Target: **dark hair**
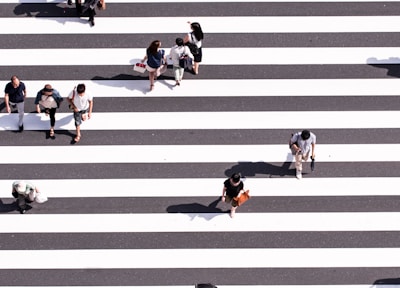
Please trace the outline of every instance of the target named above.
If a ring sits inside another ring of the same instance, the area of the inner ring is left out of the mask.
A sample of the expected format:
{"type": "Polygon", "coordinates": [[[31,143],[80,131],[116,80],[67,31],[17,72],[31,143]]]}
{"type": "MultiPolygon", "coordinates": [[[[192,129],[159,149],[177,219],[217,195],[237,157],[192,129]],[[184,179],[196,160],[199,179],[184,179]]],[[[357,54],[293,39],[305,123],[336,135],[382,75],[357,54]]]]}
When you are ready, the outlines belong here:
{"type": "Polygon", "coordinates": [[[184,44],[184,42],[182,38],[176,38],[176,42],[175,40],[176,45],[181,46],[185,45],[184,44]]]}
{"type": "Polygon", "coordinates": [[[85,84],[78,84],[77,87],[77,93],[80,94],[84,93],[86,88],[85,89],[85,84]]]}
{"type": "Polygon", "coordinates": [[[233,174],[232,174],[230,178],[231,178],[234,183],[238,183],[240,180],[240,175],[239,173],[235,173],[233,174]]]}
{"type": "Polygon", "coordinates": [[[20,80],[19,79],[19,77],[15,75],[13,75],[10,80],[13,81],[16,79],[20,80]]]}
{"type": "Polygon", "coordinates": [[[301,134],[301,138],[304,140],[306,140],[310,138],[310,131],[308,130],[303,130],[301,134]]]}
{"type": "Polygon", "coordinates": [[[51,85],[50,84],[46,84],[43,89],[43,92],[52,92],[53,90],[51,85]]]}
{"type": "Polygon", "coordinates": [[[193,22],[195,23],[191,23],[191,27],[193,31],[193,33],[196,39],[199,41],[203,39],[204,39],[204,35],[200,25],[198,22],[193,22]]]}
{"type": "Polygon", "coordinates": [[[161,42],[159,40],[156,40],[152,41],[150,45],[147,49],[148,52],[153,55],[156,55],[158,51],[159,46],[160,48],[161,42]]]}

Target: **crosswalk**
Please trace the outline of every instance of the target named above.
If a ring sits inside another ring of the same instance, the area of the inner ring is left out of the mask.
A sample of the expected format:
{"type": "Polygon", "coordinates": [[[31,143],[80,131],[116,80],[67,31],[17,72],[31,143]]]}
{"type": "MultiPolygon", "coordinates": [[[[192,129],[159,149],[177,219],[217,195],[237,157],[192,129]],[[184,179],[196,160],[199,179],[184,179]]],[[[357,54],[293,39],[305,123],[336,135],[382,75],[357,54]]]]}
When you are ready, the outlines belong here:
{"type": "Polygon", "coordinates": [[[28,95],[25,105],[24,133],[17,133],[17,114],[0,113],[0,287],[78,287],[187,288],[199,283],[213,283],[223,288],[399,288],[400,257],[400,146],[399,65],[400,1],[356,0],[277,0],[261,1],[107,0],[107,9],[98,13],[95,27],[90,27],[85,18],[76,18],[74,8],[61,0],[3,0],[0,6],[0,88],[15,74],[26,84],[28,95]],[[203,57],[199,75],[185,73],[182,85],[176,88],[171,68],[157,80],[155,90],[150,92],[147,75],[134,72],[131,67],[144,56],[145,49],[153,39],[160,39],[167,53],[177,37],[189,32],[187,21],[199,21],[205,33],[203,57]],[[49,118],[35,112],[34,95],[48,82],[65,97],[76,84],[85,83],[94,100],[93,117],[82,124],[82,140],[72,146],[75,128],[72,115],[64,101],[57,113],[55,140],[48,138],[49,118]],[[305,163],[303,180],[297,181],[288,144],[291,133],[307,128],[317,135],[315,172],[305,163]],[[35,204],[24,216],[18,213],[11,197],[11,182],[17,179],[30,179],[50,197],[46,204],[35,204]],[[253,197],[230,219],[228,206],[219,201],[224,180],[234,172],[240,172],[253,197]]]}

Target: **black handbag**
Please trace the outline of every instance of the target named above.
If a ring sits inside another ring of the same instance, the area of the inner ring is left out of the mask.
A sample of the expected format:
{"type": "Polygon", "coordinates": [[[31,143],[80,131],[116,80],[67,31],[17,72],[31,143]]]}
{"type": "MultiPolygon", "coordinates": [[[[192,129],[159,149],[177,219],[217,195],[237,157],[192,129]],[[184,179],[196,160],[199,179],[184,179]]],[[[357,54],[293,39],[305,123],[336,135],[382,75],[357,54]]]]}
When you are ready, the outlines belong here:
{"type": "MultiPolygon", "coordinates": [[[[200,51],[199,47],[195,44],[190,42],[187,42],[186,45],[190,50],[192,54],[192,55],[196,56],[194,55],[199,55],[200,51]]],[[[193,35],[191,32],[191,38],[193,42],[193,35]]]]}
{"type": "Polygon", "coordinates": [[[189,56],[185,55],[182,55],[179,60],[179,66],[182,68],[186,69],[192,66],[192,60],[189,56]]]}
{"type": "Polygon", "coordinates": [[[192,55],[197,56],[195,55],[199,55],[200,51],[200,50],[197,46],[197,45],[189,42],[187,43],[186,44],[190,50],[192,54],[192,55]]]}

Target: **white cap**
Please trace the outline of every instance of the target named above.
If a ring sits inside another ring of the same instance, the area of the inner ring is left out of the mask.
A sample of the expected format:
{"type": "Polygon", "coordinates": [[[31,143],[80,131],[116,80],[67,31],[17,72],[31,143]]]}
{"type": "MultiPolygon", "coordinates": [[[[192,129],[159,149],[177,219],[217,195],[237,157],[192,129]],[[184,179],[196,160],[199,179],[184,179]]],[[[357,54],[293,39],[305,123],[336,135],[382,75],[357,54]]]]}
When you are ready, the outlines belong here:
{"type": "Polygon", "coordinates": [[[23,181],[19,181],[17,182],[16,182],[14,186],[15,188],[18,193],[22,193],[26,192],[26,186],[27,186],[25,182],[23,181]]]}

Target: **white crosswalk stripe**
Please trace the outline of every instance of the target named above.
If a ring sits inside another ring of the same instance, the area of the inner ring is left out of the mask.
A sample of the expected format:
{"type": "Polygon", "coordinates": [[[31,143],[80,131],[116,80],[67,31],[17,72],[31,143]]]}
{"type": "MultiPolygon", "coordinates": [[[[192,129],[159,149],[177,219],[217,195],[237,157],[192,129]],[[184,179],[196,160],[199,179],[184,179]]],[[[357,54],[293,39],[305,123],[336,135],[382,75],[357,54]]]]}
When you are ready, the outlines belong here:
{"type": "Polygon", "coordinates": [[[0,226],[5,233],[100,233],[155,232],[218,232],[287,231],[398,231],[400,227],[400,212],[364,213],[319,213],[313,212],[311,213],[244,213],[236,215],[234,223],[227,215],[212,213],[193,213],[143,214],[56,214],[51,217],[47,215],[29,215],[23,218],[5,214],[4,221],[0,226]],[[20,226],[25,226],[22,231],[20,226]]]}
{"type": "MultiPolygon", "coordinates": [[[[400,111],[310,111],[260,112],[257,111],[253,112],[126,112],[112,113],[100,112],[93,116],[85,125],[86,129],[97,130],[123,130],[136,129],[140,130],[159,129],[263,129],[288,129],[293,127],[293,121],[298,118],[297,125],[305,126],[313,121],[313,119],[321,119],[317,122],[313,123],[311,127],[315,129],[322,128],[338,129],[353,128],[399,128],[400,123],[396,121],[400,115],[400,111]],[[242,119],[240,123],[232,122],[226,122],[226,119],[242,119]]],[[[27,123],[26,130],[42,130],[47,128],[48,124],[48,116],[34,114],[30,114],[25,117],[27,123]]],[[[58,122],[56,127],[59,129],[74,129],[74,121],[70,113],[58,113],[57,118],[58,122]]],[[[3,115],[0,119],[3,120],[3,126],[0,130],[6,130],[15,128],[18,117],[17,115],[3,115]]]]}
{"type": "Polygon", "coordinates": [[[396,39],[400,30],[400,19],[393,10],[400,9],[400,0],[354,0],[269,0],[166,1],[107,0],[107,9],[97,13],[95,26],[90,28],[85,17],[75,17],[74,7],[61,0],[6,0],[0,2],[0,75],[0,86],[4,87],[11,75],[18,74],[27,87],[23,133],[16,132],[18,113],[5,114],[4,105],[0,106],[0,214],[0,287],[76,287],[187,288],[199,283],[214,282],[219,288],[341,288],[398,287],[400,219],[399,199],[400,171],[399,71],[400,49],[396,39]],[[157,80],[155,90],[150,92],[147,75],[132,71],[132,66],[143,58],[147,44],[159,38],[168,55],[175,38],[188,34],[188,21],[199,22],[205,33],[203,56],[199,76],[186,72],[181,87],[176,87],[171,68],[157,80]],[[35,111],[34,96],[48,82],[65,98],[78,83],[85,83],[95,102],[92,118],[82,124],[82,141],[71,146],[75,131],[74,120],[65,100],[56,114],[56,139],[44,139],[43,135],[49,128],[49,117],[35,111]],[[304,164],[302,181],[295,178],[294,160],[288,145],[290,134],[307,128],[317,134],[316,171],[311,171],[309,161],[304,164]],[[31,181],[50,198],[46,204],[33,203],[25,215],[20,215],[10,193],[12,181],[23,178],[31,181]],[[220,201],[223,181],[234,172],[240,172],[246,189],[250,189],[252,198],[238,209],[234,219],[229,217],[230,206],[220,201]]]}
{"type": "Polygon", "coordinates": [[[360,266],[369,267],[390,267],[399,265],[400,248],[339,249],[335,249],[212,249],[161,249],[151,250],[147,249],[123,250],[116,249],[104,250],[93,249],[89,250],[57,250],[48,251],[44,250],[30,251],[0,251],[1,257],[7,261],[5,266],[0,266],[0,269],[77,269],[116,269],[120,268],[127,269],[160,268],[238,268],[247,267],[251,268],[270,267],[284,268],[301,267],[356,267],[360,266]],[[230,263],[224,260],[233,254],[241,254],[241,261],[230,263]],[[21,263],[18,259],[28,254],[28,260],[21,263]],[[216,259],[211,263],[207,260],[212,257],[216,259]],[[156,256],[158,261],[153,261],[156,256]],[[291,262],[287,261],[292,258],[291,262]]]}
{"type": "MultiPolygon", "coordinates": [[[[399,32],[400,19],[395,16],[358,16],[354,17],[344,16],[321,17],[317,16],[308,17],[304,16],[288,17],[264,17],[260,16],[254,17],[248,17],[244,16],[234,17],[224,16],[223,20],[228,25],[219,25],[222,17],[196,17],[197,21],[204,24],[204,29],[207,29],[208,33],[301,33],[334,32],[338,33],[355,32],[399,32]]],[[[185,34],[184,25],[188,20],[187,17],[115,17],[102,19],[96,27],[96,32],[87,26],[82,26],[82,22],[78,19],[69,19],[61,18],[47,17],[44,19],[33,19],[29,18],[19,19],[0,19],[1,28],[0,34],[8,34],[7,25],[15,25],[14,33],[19,34],[25,34],[24,26],[32,26],[32,30],[29,34],[57,34],[61,33],[72,34],[83,34],[87,33],[102,34],[109,34],[113,33],[117,30],[121,33],[180,33],[185,34]]]]}
{"type": "MultiPolygon", "coordinates": [[[[64,146],[44,147],[24,146],[22,150],[20,146],[8,147],[0,147],[0,153],[5,154],[2,158],[3,163],[14,164],[40,164],[43,160],[43,156],[47,153],[60,156],[53,159],[49,158],[46,162],[50,164],[83,163],[184,163],[203,163],[214,162],[231,163],[236,161],[251,162],[292,162],[294,159],[287,145],[164,145],[112,145],[98,145],[94,146],[82,146],[78,147],[64,146]],[[119,153],[112,153],[114,148],[119,153]],[[19,153],[19,158],[15,157],[19,153]]],[[[338,144],[334,145],[322,144],[318,146],[320,162],[349,162],[400,161],[400,144],[352,144],[348,145],[338,144]]]]}
{"type": "MultiPolygon", "coordinates": [[[[393,96],[398,95],[400,91],[398,79],[392,79],[389,78],[385,79],[274,79],[261,79],[207,80],[202,79],[196,80],[186,79],[178,90],[170,90],[175,81],[167,79],[159,81],[164,85],[160,85],[157,90],[148,93],[148,81],[140,80],[133,81],[127,80],[99,80],[85,81],[85,84],[97,98],[110,97],[118,98],[129,97],[188,97],[192,96],[211,97],[244,97],[261,96],[265,97],[270,96],[317,96],[321,97],[340,96],[344,95],[349,96],[393,96]]],[[[51,83],[65,97],[70,93],[72,89],[80,80],[66,80],[64,81],[56,80],[51,83]]],[[[38,91],[43,88],[43,81],[23,81],[34,91],[38,91]]],[[[7,81],[0,81],[0,84],[6,85],[7,81]]]]}
{"type": "MultiPolygon", "coordinates": [[[[77,197],[81,198],[96,197],[211,197],[215,196],[215,187],[220,186],[220,179],[208,178],[192,178],[184,179],[180,178],[170,179],[156,179],[84,179],[80,180],[74,179],[45,179],[35,180],[35,183],[45,191],[51,191],[51,198],[67,198],[77,197]],[[136,190],[114,190],[118,185],[136,187],[136,190]],[[190,184],[197,181],[202,184],[201,185],[187,189],[190,184]],[[161,188],[166,185],[175,189],[162,192],[161,188]],[[80,188],[72,190],[68,188],[71,186],[80,188]]],[[[293,184],[285,179],[277,178],[270,178],[267,184],[264,179],[254,178],[244,179],[246,186],[252,187],[252,195],[261,197],[284,196],[298,197],[307,196],[371,196],[376,195],[376,191],[386,184],[387,188],[378,193],[383,196],[393,195],[398,196],[400,192],[397,188],[400,184],[400,178],[396,177],[379,177],[357,178],[336,177],[338,178],[325,178],[305,179],[296,185],[303,188],[293,192],[293,184]],[[363,185],[371,189],[366,190],[358,189],[363,185]]],[[[5,198],[9,197],[9,191],[10,185],[9,180],[0,180],[0,197],[5,198]]]]}

